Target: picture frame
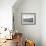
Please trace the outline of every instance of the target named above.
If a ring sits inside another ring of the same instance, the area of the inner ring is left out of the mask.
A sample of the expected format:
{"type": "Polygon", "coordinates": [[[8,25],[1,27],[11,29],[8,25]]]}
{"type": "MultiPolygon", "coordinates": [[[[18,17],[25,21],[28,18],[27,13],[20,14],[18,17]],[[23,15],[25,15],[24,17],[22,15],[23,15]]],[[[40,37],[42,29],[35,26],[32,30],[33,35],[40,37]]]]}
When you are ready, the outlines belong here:
{"type": "Polygon", "coordinates": [[[36,23],[36,13],[22,13],[21,16],[21,24],[24,25],[35,25],[36,23]]]}

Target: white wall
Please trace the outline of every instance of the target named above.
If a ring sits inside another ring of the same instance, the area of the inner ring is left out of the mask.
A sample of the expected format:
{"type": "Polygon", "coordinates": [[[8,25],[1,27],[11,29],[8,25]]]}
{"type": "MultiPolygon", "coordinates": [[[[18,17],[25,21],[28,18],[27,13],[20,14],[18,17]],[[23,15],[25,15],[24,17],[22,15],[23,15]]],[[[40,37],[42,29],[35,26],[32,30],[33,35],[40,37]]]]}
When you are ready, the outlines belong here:
{"type": "MultiPolygon", "coordinates": [[[[32,39],[36,41],[37,46],[46,46],[46,0],[23,0],[22,3],[18,4],[19,3],[15,3],[18,5],[14,5],[13,10],[15,17],[15,27],[18,31],[23,33],[26,38],[28,33],[28,39],[30,37],[32,39]],[[37,13],[36,16],[36,25],[21,25],[21,13],[23,12],[26,13],[24,12],[29,13],[33,12],[37,13]],[[40,42],[41,45],[39,45],[40,42]],[[16,6],[17,6],[17,7],[16,8],[16,6]],[[26,35],[26,33],[27,33],[27,34],[26,35]],[[37,36],[37,34],[38,34],[38,35],[37,36]]],[[[21,1],[22,0],[20,0],[20,1],[21,1]]],[[[18,2],[19,2],[19,1],[18,0],[18,2]]]]}
{"type": "Polygon", "coordinates": [[[6,27],[10,29],[12,28],[12,7],[16,1],[17,0],[0,0],[0,27],[6,27]]]}
{"type": "Polygon", "coordinates": [[[46,46],[46,0],[42,0],[41,3],[41,34],[42,42],[42,46],[46,46]]]}
{"type": "MultiPolygon", "coordinates": [[[[15,4],[13,8],[15,23],[14,21],[15,27],[18,31],[18,32],[22,32],[24,37],[24,38],[28,37],[26,38],[31,39],[35,41],[36,46],[41,46],[41,28],[40,24],[41,20],[40,22],[41,17],[40,13],[41,7],[41,1],[39,0],[23,0],[22,3],[16,5],[18,5],[17,8],[15,4]],[[36,25],[22,25],[21,22],[21,13],[36,13],[36,25]]],[[[18,1],[20,2],[22,0],[18,1]]]]}

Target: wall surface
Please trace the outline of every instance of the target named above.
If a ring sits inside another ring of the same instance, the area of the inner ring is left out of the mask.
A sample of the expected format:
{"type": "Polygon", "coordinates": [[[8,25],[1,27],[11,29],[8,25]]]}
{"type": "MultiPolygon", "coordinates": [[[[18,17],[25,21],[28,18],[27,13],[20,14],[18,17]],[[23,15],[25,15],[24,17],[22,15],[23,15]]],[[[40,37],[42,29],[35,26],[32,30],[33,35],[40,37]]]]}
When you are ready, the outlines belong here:
{"type": "Polygon", "coordinates": [[[0,27],[8,27],[6,28],[12,29],[12,7],[16,1],[17,0],[0,0],[0,27]]]}
{"type": "Polygon", "coordinates": [[[14,19],[15,21],[14,21],[14,24],[15,24],[15,29],[17,29],[18,30],[18,32],[22,32],[23,33],[23,37],[26,39],[27,38],[27,39],[30,39],[35,41],[36,46],[41,46],[41,25],[40,25],[41,23],[40,23],[41,21],[40,20],[41,20],[41,14],[40,14],[40,10],[41,10],[41,1],[40,0],[23,0],[23,1],[20,0],[20,1],[18,1],[19,3],[17,3],[16,5],[13,6],[13,14],[14,14],[14,19]],[[36,13],[36,24],[35,25],[23,25],[21,24],[21,13],[36,13]],[[22,2],[20,3],[20,2],[22,2]],[[16,6],[17,5],[17,6],[16,6]]]}
{"type": "Polygon", "coordinates": [[[41,3],[41,37],[42,39],[41,38],[42,42],[42,46],[46,46],[46,0],[42,0],[41,3]]]}

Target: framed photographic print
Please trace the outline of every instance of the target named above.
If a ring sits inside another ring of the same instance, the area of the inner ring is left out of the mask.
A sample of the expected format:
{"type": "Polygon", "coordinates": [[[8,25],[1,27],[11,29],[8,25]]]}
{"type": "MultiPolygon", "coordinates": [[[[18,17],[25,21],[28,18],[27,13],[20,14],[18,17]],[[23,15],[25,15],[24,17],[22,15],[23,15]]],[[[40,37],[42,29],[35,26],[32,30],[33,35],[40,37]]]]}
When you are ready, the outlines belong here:
{"type": "Polygon", "coordinates": [[[21,16],[21,23],[25,25],[31,25],[36,24],[36,13],[22,13],[21,16]]]}

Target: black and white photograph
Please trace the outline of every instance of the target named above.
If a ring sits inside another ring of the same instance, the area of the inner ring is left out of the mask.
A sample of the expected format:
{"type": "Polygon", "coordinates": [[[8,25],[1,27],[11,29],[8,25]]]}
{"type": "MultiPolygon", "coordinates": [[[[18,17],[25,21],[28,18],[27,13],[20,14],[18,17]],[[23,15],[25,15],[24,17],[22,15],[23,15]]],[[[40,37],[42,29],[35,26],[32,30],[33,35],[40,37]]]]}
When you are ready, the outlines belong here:
{"type": "Polygon", "coordinates": [[[22,22],[21,23],[25,25],[32,25],[36,24],[36,13],[22,13],[21,16],[21,20],[22,22]]]}

